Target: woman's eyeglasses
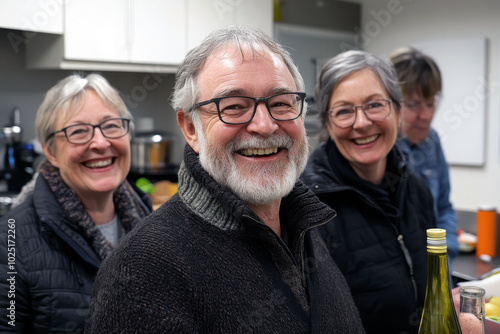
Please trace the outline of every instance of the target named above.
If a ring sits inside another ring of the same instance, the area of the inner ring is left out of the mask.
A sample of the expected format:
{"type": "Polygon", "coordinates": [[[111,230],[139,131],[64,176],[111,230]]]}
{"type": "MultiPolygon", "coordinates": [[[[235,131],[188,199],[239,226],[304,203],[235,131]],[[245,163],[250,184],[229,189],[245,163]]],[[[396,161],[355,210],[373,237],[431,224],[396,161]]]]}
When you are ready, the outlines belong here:
{"type": "Polygon", "coordinates": [[[130,120],[126,118],[110,118],[96,125],[88,124],[76,124],[68,126],[52,133],[47,136],[46,141],[53,137],[56,133],[64,132],[67,141],[74,144],[84,144],[90,141],[94,137],[95,128],[99,128],[103,136],[110,139],[116,139],[125,136],[129,131],[129,126],[130,120]]]}

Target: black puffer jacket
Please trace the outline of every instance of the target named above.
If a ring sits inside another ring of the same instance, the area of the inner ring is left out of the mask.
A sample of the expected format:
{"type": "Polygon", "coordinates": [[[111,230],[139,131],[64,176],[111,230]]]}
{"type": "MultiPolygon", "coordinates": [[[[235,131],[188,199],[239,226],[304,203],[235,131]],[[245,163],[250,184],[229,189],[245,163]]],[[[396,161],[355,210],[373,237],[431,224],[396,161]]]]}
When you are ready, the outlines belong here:
{"type": "MultiPolygon", "coordinates": [[[[82,333],[90,299],[94,278],[101,262],[94,250],[84,238],[76,227],[70,223],[45,179],[39,175],[33,192],[24,202],[4,216],[0,221],[0,302],[0,332],[33,333],[82,333]]],[[[150,211],[151,206],[149,198],[140,191],[136,194],[144,205],[144,209],[150,211]]]]}
{"type": "Polygon", "coordinates": [[[338,218],[322,228],[322,233],[334,259],[346,278],[366,329],[367,333],[417,333],[420,317],[420,313],[425,298],[426,284],[426,228],[435,227],[432,197],[427,187],[414,176],[408,173],[399,151],[394,149],[389,153],[388,164],[393,168],[385,173],[389,186],[393,189],[393,205],[385,204],[378,198],[356,186],[346,184],[340,170],[352,169],[341,155],[333,142],[329,141],[320,145],[313,153],[301,178],[319,198],[337,211],[338,218]],[[328,150],[337,151],[333,155],[328,150]]]}

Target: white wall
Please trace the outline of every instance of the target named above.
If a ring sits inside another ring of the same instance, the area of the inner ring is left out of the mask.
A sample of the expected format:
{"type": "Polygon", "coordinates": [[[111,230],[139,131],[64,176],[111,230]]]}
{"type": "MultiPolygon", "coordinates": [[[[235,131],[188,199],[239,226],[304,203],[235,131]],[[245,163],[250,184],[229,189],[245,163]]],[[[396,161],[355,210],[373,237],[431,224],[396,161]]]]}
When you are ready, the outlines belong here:
{"type": "MultiPolygon", "coordinates": [[[[362,24],[359,30],[367,38],[360,43],[360,48],[381,56],[387,56],[395,49],[402,46],[408,46],[423,40],[486,37],[489,42],[487,54],[488,86],[489,98],[486,102],[485,153],[484,165],[480,167],[450,166],[452,189],[452,201],[457,209],[475,211],[478,205],[485,203],[493,205],[500,209],[500,116],[500,15],[500,1],[492,0],[361,0],[355,2],[362,3],[362,24]]],[[[464,132],[463,136],[473,135],[464,132]]]]}

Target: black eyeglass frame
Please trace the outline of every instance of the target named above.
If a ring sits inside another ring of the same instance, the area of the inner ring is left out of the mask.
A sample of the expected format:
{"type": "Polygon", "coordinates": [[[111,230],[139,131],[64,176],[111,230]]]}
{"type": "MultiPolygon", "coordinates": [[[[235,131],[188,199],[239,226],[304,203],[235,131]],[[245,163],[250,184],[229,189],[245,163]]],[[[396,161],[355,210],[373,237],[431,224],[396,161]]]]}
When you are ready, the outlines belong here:
{"type": "Polygon", "coordinates": [[[306,98],[306,93],[302,92],[286,92],[282,93],[276,94],[266,97],[255,98],[246,96],[228,96],[215,98],[198,103],[193,106],[190,110],[194,110],[200,107],[213,103],[215,103],[217,108],[218,116],[221,122],[226,123],[224,124],[238,125],[250,123],[253,119],[256,113],[257,107],[260,102],[264,102],[268,111],[270,115],[274,120],[281,121],[289,121],[294,120],[300,117],[303,111],[305,98],[306,98]],[[219,104],[221,100],[227,99],[228,98],[245,98],[250,99],[254,101],[254,109],[250,118],[248,121],[235,123],[231,122],[224,121],[222,118],[220,109],[219,104]],[[301,107],[296,117],[291,118],[287,119],[278,119],[274,117],[270,110],[269,104],[268,103],[269,99],[282,95],[286,95],[287,94],[297,94],[300,98],[301,103],[301,107]]]}
{"type": "Polygon", "coordinates": [[[373,122],[374,121],[380,121],[384,120],[390,116],[391,112],[391,105],[393,101],[389,99],[376,99],[367,102],[362,105],[355,106],[353,105],[349,105],[339,106],[333,107],[328,110],[329,117],[334,125],[340,128],[344,129],[353,126],[356,121],[357,116],[357,112],[356,112],[358,108],[361,108],[366,118],[373,122]],[[354,108],[355,111],[353,120],[352,124],[351,124],[347,126],[340,126],[336,124],[332,116],[332,114],[334,110],[334,108],[339,108],[337,107],[354,108]],[[387,115],[380,119],[371,119],[371,116],[368,115],[365,110],[365,105],[366,105],[374,102],[382,100],[388,103],[389,110],[387,114],[387,115]]]}
{"type": "Polygon", "coordinates": [[[58,133],[64,132],[66,140],[70,143],[75,144],[85,144],[91,141],[95,134],[95,128],[99,128],[102,135],[106,138],[111,139],[115,139],[122,138],[130,132],[130,119],[118,117],[119,118],[110,118],[103,121],[96,125],[91,124],[87,123],[76,124],[70,125],[54,132],[53,132],[46,137],[46,142],[47,142],[58,133]],[[81,126],[83,125],[87,125],[92,127],[92,134],[88,140],[84,142],[75,143],[70,141],[67,133],[67,129],[76,126],[81,126]],[[123,124],[126,124],[126,132],[118,137],[110,137],[104,134],[101,127],[101,125],[111,120],[121,120],[123,124]]]}

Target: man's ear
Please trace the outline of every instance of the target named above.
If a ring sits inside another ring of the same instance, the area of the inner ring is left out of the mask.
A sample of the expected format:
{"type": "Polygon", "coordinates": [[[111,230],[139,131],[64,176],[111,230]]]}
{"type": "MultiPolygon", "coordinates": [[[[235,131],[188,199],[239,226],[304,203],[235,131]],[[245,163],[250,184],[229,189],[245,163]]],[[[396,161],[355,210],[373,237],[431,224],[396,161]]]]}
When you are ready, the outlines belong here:
{"type": "Polygon", "coordinates": [[[186,140],[189,145],[195,152],[199,154],[199,148],[198,137],[193,123],[191,118],[185,114],[183,110],[178,110],[177,115],[177,120],[180,128],[186,140]]]}
{"type": "Polygon", "coordinates": [[[55,156],[52,152],[52,149],[47,144],[43,144],[42,146],[44,154],[48,161],[55,167],[59,168],[57,160],[55,156]]]}

